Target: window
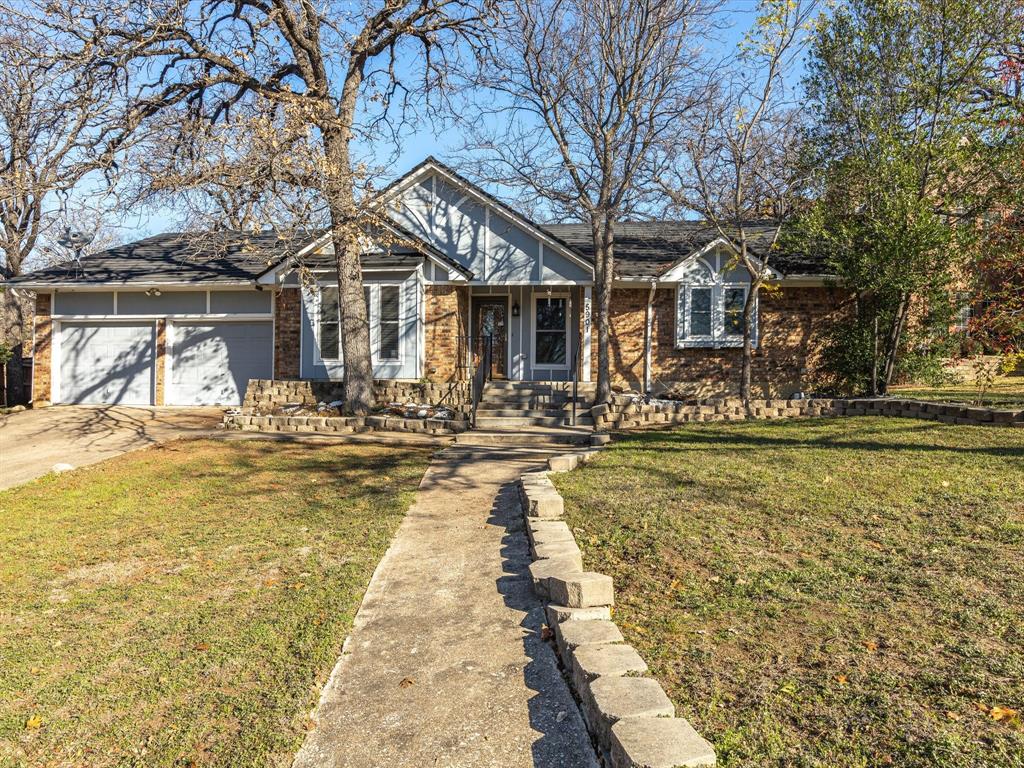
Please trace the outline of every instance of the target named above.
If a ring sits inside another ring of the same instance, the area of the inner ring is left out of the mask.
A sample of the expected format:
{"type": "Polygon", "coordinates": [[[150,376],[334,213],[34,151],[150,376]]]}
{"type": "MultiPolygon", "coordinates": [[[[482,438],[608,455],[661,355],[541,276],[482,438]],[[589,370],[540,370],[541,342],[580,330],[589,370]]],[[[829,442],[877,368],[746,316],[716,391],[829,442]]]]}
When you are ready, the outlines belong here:
{"type": "Polygon", "coordinates": [[[743,336],[743,312],[747,289],[740,287],[727,287],[724,291],[724,331],[726,336],[743,336]]]}
{"type": "MultiPolygon", "coordinates": [[[[336,361],[341,359],[340,335],[340,317],[339,288],[333,287],[320,287],[318,331],[320,359],[330,361],[336,361]]],[[[366,302],[368,317],[370,304],[370,286],[364,286],[364,300],[366,302]]]]}
{"type": "Polygon", "coordinates": [[[319,335],[320,357],[325,360],[336,360],[340,358],[340,322],[339,291],[337,287],[320,287],[319,335]]]}
{"type": "Polygon", "coordinates": [[[690,289],[690,331],[689,335],[694,337],[705,336],[710,337],[712,333],[712,288],[708,287],[690,289]]]}
{"type": "MultiPolygon", "coordinates": [[[[741,343],[743,334],[743,311],[749,289],[747,285],[715,283],[708,285],[679,285],[677,297],[677,347],[724,347],[737,346],[741,343]]],[[[755,304],[752,322],[752,334],[756,346],[757,340],[757,308],[755,304]]]]}
{"type": "Polygon", "coordinates": [[[378,314],[379,334],[379,360],[398,360],[400,356],[400,336],[399,332],[400,318],[400,286],[388,285],[382,285],[379,289],[378,314]]]}
{"type": "Polygon", "coordinates": [[[536,297],[535,311],[535,364],[539,366],[565,367],[567,363],[567,346],[568,326],[567,297],[536,297]]]}

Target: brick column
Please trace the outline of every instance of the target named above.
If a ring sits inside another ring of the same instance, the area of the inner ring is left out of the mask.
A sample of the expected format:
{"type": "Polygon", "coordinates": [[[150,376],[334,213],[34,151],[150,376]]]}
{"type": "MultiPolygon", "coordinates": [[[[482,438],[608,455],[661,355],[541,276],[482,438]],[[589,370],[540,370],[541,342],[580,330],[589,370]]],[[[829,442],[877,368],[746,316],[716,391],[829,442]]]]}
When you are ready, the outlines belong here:
{"type": "Polygon", "coordinates": [[[466,351],[464,337],[467,333],[468,307],[469,303],[468,288],[449,285],[426,285],[425,290],[424,375],[433,382],[449,382],[457,380],[464,370],[460,365],[465,359],[466,351]]]}
{"type": "Polygon", "coordinates": [[[274,295],[274,378],[279,379],[298,379],[300,375],[301,315],[301,290],[294,288],[283,288],[274,295]]]}
{"type": "Polygon", "coordinates": [[[49,403],[52,397],[51,385],[52,369],[52,341],[53,327],[51,318],[52,304],[52,295],[40,293],[36,295],[36,300],[33,324],[33,374],[32,399],[34,404],[40,404],[49,403]]]}

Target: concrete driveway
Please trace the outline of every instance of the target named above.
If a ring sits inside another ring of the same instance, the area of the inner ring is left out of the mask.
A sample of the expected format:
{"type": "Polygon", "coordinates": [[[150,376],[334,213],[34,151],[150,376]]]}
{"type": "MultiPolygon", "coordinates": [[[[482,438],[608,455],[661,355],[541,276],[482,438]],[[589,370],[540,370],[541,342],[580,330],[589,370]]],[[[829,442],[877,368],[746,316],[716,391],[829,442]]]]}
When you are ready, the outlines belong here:
{"type": "Polygon", "coordinates": [[[123,453],[181,437],[201,436],[215,432],[223,413],[223,408],[180,408],[93,406],[55,406],[0,416],[0,490],[29,481],[52,470],[55,464],[68,464],[77,467],[95,463],[123,453]]]}

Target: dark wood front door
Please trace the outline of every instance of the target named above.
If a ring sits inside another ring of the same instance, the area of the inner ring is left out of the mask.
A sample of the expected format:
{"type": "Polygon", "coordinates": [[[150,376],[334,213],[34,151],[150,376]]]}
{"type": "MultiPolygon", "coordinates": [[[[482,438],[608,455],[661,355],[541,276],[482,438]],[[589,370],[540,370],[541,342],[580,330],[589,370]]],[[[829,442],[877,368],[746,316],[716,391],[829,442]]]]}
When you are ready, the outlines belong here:
{"type": "Polygon", "coordinates": [[[492,378],[507,378],[507,326],[506,315],[507,307],[505,298],[499,299],[475,299],[474,333],[475,355],[477,365],[481,358],[486,338],[491,340],[492,369],[491,374],[492,378]]]}

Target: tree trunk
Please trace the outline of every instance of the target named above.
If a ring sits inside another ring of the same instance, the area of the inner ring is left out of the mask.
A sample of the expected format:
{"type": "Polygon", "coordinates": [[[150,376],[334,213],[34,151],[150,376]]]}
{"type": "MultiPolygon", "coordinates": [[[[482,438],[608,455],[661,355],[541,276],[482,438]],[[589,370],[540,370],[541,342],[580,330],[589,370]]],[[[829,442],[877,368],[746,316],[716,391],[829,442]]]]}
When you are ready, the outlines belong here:
{"type": "Polygon", "coordinates": [[[753,334],[752,330],[756,304],[761,282],[758,278],[751,282],[750,289],[747,294],[743,309],[743,337],[741,363],[740,395],[744,408],[749,411],[750,407],[752,383],[752,364],[753,334]]]}
{"type": "Polygon", "coordinates": [[[899,352],[900,343],[910,309],[910,295],[903,292],[887,338],[886,358],[880,390],[880,395],[886,395],[893,376],[899,352]]]}
{"type": "Polygon", "coordinates": [[[879,380],[878,373],[879,345],[879,318],[876,311],[873,322],[873,342],[872,363],[870,393],[872,397],[878,397],[878,384],[879,380]]]}
{"type": "Polygon", "coordinates": [[[375,399],[368,313],[364,298],[358,236],[361,229],[357,213],[349,148],[349,138],[343,127],[323,131],[327,179],[325,197],[330,213],[339,291],[341,342],[344,370],[345,413],[363,416],[371,411],[375,399]]]}
{"type": "Polygon", "coordinates": [[[595,404],[603,404],[611,401],[610,356],[610,306],[613,276],[614,242],[614,233],[611,221],[605,216],[594,214],[591,218],[592,237],[595,249],[595,296],[596,308],[594,320],[596,325],[598,344],[598,371],[595,404]]]}

